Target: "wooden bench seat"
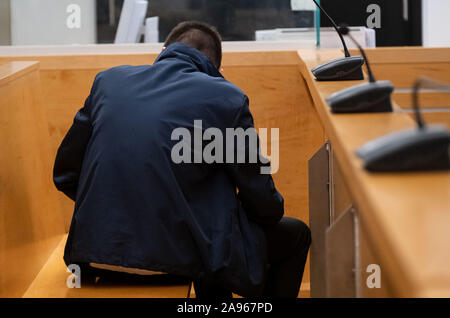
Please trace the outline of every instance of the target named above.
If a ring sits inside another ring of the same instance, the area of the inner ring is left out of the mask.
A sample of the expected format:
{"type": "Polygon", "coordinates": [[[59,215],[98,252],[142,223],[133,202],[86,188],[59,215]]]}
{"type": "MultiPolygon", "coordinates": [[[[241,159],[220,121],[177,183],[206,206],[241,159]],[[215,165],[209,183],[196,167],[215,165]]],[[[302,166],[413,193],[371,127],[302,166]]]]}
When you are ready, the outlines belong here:
{"type": "Polygon", "coordinates": [[[60,238],[60,242],[39,273],[23,296],[25,298],[185,298],[188,294],[189,285],[164,285],[152,286],[141,284],[118,284],[102,283],[100,279],[98,284],[82,284],[80,288],[67,288],[66,281],[70,275],[63,260],[64,247],[67,239],[67,234],[60,238]]]}

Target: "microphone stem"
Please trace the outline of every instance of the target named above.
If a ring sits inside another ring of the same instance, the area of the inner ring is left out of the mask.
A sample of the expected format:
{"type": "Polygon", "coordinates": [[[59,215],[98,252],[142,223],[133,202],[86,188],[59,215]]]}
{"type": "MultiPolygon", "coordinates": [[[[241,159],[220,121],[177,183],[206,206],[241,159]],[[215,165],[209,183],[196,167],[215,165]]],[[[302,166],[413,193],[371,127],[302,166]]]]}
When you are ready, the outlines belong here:
{"type": "Polygon", "coordinates": [[[425,77],[417,79],[413,88],[413,104],[415,115],[416,120],[419,129],[425,129],[425,123],[421,114],[419,103],[419,93],[420,89],[424,88],[433,89],[444,92],[450,93],[450,86],[448,85],[436,82],[425,77]]]}
{"type": "Polygon", "coordinates": [[[419,91],[423,83],[423,79],[420,79],[415,82],[413,90],[413,100],[414,112],[416,120],[417,125],[420,130],[424,129],[425,125],[420,111],[419,100],[419,91]]]}
{"type": "Polygon", "coordinates": [[[349,52],[345,41],[336,23],[335,22],[328,14],[323,8],[316,0],[312,0],[320,10],[328,19],[332,24],[339,36],[343,45],[345,54],[345,57],[349,57],[351,56],[349,52]]]}
{"type": "Polygon", "coordinates": [[[366,55],[365,52],[365,51],[358,42],[351,34],[350,31],[347,35],[349,36],[352,41],[356,44],[362,55],[365,61],[367,68],[368,72],[369,80],[371,83],[375,83],[376,81],[371,68],[369,60],[366,55]]]}

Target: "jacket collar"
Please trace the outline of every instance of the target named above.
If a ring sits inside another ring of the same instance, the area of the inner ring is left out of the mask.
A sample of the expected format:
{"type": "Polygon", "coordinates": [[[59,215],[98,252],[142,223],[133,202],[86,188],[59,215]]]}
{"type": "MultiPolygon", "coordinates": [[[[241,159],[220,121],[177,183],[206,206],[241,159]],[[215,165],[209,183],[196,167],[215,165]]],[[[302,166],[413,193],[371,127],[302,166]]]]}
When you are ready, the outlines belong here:
{"type": "Polygon", "coordinates": [[[164,50],[160,54],[155,61],[155,63],[168,58],[178,58],[186,61],[192,64],[202,72],[214,77],[223,77],[213,64],[202,52],[183,43],[178,42],[170,45],[164,50]]]}

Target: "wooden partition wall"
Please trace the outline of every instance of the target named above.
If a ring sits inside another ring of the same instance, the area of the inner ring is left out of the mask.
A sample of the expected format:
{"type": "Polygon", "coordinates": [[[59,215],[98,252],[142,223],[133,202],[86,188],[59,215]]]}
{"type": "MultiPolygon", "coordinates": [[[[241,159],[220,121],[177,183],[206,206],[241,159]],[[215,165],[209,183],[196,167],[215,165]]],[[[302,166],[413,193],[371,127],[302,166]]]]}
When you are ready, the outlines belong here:
{"type": "Polygon", "coordinates": [[[15,62],[0,65],[0,228],[0,297],[20,297],[37,274],[61,239],[65,232],[65,228],[59,204],[52,182],[51,170],[52,164],[51,149],[47,122],[43,110],[38,62],[15,62]]]}

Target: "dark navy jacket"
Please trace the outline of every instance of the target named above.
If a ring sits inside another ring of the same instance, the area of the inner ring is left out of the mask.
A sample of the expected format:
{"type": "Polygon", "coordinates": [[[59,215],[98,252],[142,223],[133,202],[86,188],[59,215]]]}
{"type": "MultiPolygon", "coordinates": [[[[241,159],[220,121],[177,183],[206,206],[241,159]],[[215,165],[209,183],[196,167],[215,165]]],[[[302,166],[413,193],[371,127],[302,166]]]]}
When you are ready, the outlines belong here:
{"type": "Polygon", "coordinates": [[[260,174],[259,164],[201,164],[174,163],[171,158],[171,149],[178,141],[171,141],[172,130],[181,126],[193,131],[194,120],[202,120],[203,130],[213,126],[225,132],[225,128],[254,127],[246,95],[236,86],[225,80],[209,60],[199,51],[181,43],[175,43],[163,51],[152,66],[122,66],[113,68],[98,74],[83,108],[77,113],[72,126],[59,147],[54,168],[54,180],[56,187],[75,201],[75,208],[64,256],[65,264],[98,263],[158,271],[219,282],[241,295],[255,295],[262,289],[267,266],[264,235],[261,225],[278,223],[283,214],[283,199],[274,186],[271,176],[260,174]]]}

